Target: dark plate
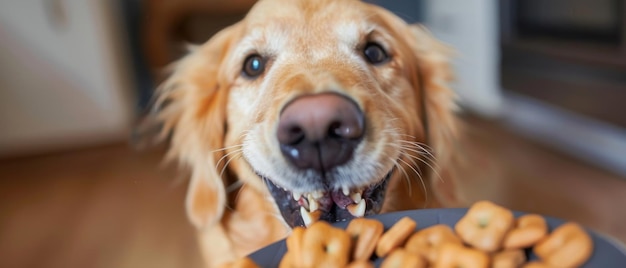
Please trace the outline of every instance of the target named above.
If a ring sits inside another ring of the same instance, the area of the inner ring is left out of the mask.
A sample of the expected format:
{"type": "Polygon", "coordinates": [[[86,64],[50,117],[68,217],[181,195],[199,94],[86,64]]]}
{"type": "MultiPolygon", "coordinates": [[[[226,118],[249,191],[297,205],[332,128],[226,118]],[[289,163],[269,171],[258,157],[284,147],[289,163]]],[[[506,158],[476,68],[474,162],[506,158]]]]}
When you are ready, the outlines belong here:
{"type": "MultiPolygon", "coordinates": [[[[430,209],[406,211],[377,215],[369,217],[383,222],[386,230],[403,217],[408,216],[418,223],[418,230],[437,224],[445,224],[453,227],[456,222],[468,211],[464,208],[460,209],[430,209]]],[[[583,267],[599,267],[606,268],[617,267],[626,267],[626,251],[623,246],[612,240],[606,238],[591,230],[587,229],[593,240],[594,246],[594,252],[592,256],[583,267]]],[[[285,241],[281,240],[262,249],[249,256],[261,267],[278,267],[280,261],[287,250],[285,241]]],[[[548,217],[544,217],[548,224],[550,231],[564,223],[565,221],[559,219],[548,217]]],[[[340,228],[345,228],[349,222],[340,222],[333,225],[340,228]]],[[[528,251],[527,253],[530,260],[538,259],[532,252],[528,251]]],[[[383,259],[379,259],[374,262],[378,268],[383,259]]],[[[525,214],[521,212],[514,212],[516,217],[525,214]]]]}

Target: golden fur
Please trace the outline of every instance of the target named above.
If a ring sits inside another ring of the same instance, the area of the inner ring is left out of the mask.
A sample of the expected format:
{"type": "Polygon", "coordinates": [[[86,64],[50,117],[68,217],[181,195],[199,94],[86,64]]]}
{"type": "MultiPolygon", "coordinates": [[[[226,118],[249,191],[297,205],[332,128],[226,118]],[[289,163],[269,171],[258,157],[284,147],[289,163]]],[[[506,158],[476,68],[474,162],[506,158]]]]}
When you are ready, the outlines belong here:
{"type": "Polygon", "coordinates": [[[203,45],[193,48],[189,55],[173,65],[171,75],[158,92],[156,120],[163,124],[162,136],[171,135],[169,156],[190,169],[191,176],[186,203],[188,218],[198,230],[203,253],[210,267],[247,254],[286,236],[289,231],[258,173],[270,173],[276,176],[296,175],[282,158],[274,134],[280,110],[284,105],[298,96],[329,91],[338,92],[353,99],[364,112],[368,121],[368,135],[355,154],[352,166],[346,164],[346,170],[367,169],[368,181],[379,179],[389,168],[396,167],[382,212],[439,206],[438,192],[433,185],[438,181],[423,177],[427,169],[435,169],[430,178],[444,171],[435,168],[447,165],[457,130],[454,95],[447,84],[452,78],[448,60],[450,50],[437,41],[423,27],[408,24],[384,9],[354,0],[263,0],[256,4],[244,20],[220,32],[203,45]],[[374,39],[388,49],[392,61],[380,66],[369,66],[358,52],[363,43],[374,39]],[[265,73],[256,80],[241,76],[243,61],[252,51],[270,56],[265,73]]]}

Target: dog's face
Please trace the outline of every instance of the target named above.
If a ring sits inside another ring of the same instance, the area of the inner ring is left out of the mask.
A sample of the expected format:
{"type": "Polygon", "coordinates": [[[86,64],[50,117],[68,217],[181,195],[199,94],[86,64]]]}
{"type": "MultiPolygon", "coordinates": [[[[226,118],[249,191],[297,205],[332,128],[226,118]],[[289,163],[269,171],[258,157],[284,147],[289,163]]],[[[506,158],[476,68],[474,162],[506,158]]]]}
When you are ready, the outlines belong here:
{"type": "Polygon", "coordinates": [[[444,48],[419,27],[408,25],[384,9],[353,0],[312,1],[302,0],[261,0],[243,21],[223,31],[177,64],[174,73],[161,90],[159,103],[167,103],[158,116],[164,124],[166,132],[172,131],[172,155],[191,166],[192,176],[187,205],[192,221],[201,226],[220,218],[227,203],[237,202],[228,199],[228,186],[242,184],[270,197],[289,226],[305,225],[319,219],[333,222],[377,213],[406,194],[388,193],[388,186],[400,188],[408,181],[416,189],[428,188],[423,174],[432,155],[441,151],[454,130],[452,93],[444,86],[449,77],[444,48]]]}
{"type": "Polygon", "coordinates": [[[395,167],[404,161],[412,161],[401,148],[410,147],[418,151],[422,148],[409,146],[405,142],[423,141],[424,134],[419,109],[421,103],[406,68],[413,56],[408,44],[397,38],[400,34],[378,9],[363,5],[357,7],[349,1],[320,1],[314,4],[294,1],[276,6],[271,4],[258,6],[250,15],[244,36],[232,55],[235,68],[243,68],[243,74],[237,78],[228,111],[243,111],[240,115],[231,118],[230,125],[240,125],[238,133],[243,135],[243,154],[252,169],[264,179],[284,218],[290,226],[307,224],[320,218],[331,222],[378,212],[382,206],[387,183],[395,167]],[[303,13],[303,5],[310,6],[303,13]]]}

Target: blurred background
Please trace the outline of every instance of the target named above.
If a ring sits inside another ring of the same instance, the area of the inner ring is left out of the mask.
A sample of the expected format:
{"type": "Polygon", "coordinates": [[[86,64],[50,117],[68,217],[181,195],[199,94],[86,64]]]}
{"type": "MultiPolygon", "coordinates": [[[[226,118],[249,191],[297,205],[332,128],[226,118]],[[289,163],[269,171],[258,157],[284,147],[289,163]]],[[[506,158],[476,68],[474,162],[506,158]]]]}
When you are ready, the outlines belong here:
{"type": "MultiPolygon", "coordinates": [[[[193,230],[184,217],[183,202],[187,182],[174,167],[160,164],[165,148],[159,147],[137,152],[128,143],[132,127],[142,115],[155,87],[162,79],[161,68],[184,54],[185,43],[202,43],[220,29],[241,19],[255,0],[127,0],[107,1],[55,0],[23,1],[0,1],[0,267],[202,267],[193,230]]],[[[464,206],[481,199],[489,199],[512,208],[578,221],[623,243],[626,239],[626,172],[626,6],[623,0],[420,0],[370,1],[388,8],[409,22],[423,23],[440,39],[459,51],[453,63],[458,79],[454,85],[464,111],[461,115],[468,128],[467,138],[481,174],[465,174],[456,189],[455,205],[464,206]]]]}

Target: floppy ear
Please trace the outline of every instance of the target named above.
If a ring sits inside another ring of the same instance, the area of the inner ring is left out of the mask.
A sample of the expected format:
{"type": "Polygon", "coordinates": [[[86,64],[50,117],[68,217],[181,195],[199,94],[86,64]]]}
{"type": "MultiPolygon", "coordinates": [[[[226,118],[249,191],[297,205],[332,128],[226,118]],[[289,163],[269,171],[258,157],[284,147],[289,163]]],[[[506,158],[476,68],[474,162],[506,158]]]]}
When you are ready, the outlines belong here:
{"type": "Polygon", "coordinates": [[[459,151],[462,150],[458,141],[459,131],[459,122],[456,115],[458,110],[456,93],[449,87],[454,78],[450,60],[453,50],[436,39],[422,25],[411,25],[409,29],[412,39],[408,42],[416,57],[416,64],[414,72],[413,84],[417,91],[418,101],[422,106],[421,116],[427,132],[427,141],[435,157],[432,161],[438,162],[431,166],[439,170],[431,173],[430,185],[436,190],[433,191],[439,203],[448,206],[453,206],[458,203],[458,193],[456,189],[456,166],[460,165],[459,151]],[[433,179],[433,175],[441,176],[433,179]]]}
{"type": "Polygon", "coordinates": [[[436,39],[421,25],[410,25],[409,30],[412,38],[409,43],[416,56],[416,65],[414,86],[417,90],[418,102],[423,105],[422,116],[426,128],[428,141],[438,161],[446,163],[450,156],[448,152],[454,151],[451,147],[455,141],[458,132],[456,115],[455,114],[458,108],[456,104],[456,95],[450,88],[450,84],[454,78],[450,62],[453,50],[436,39]]]}
{"type": "Polygon", "coordinates": [[[238,23],[218,33],[205,44],[195,48],[185,57],[171,66],[172,75],[159,87],[154,104],[156,108],[152,109],[152,120],[160,126],[159,139],[170,138],[170,148],[166,159],[176,159],[181,164],[190,168],[191,178],[186,198],[186,208],[187,214],[192,224],[199,228],[209,227],[219,221],[223,215],[226,204],[226,195],[224,181],[219,172],[222,168],[215,165],[224,154],[223,148],[226,131],[226,107],[228,95],[228,85],[224,77],[220,77],[220,67],[241,27],[238,23]]]}

